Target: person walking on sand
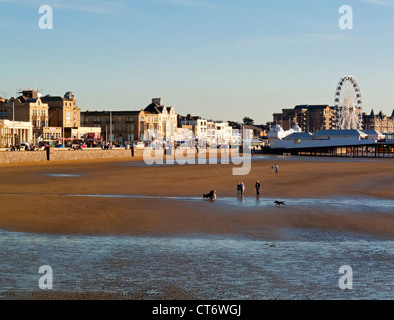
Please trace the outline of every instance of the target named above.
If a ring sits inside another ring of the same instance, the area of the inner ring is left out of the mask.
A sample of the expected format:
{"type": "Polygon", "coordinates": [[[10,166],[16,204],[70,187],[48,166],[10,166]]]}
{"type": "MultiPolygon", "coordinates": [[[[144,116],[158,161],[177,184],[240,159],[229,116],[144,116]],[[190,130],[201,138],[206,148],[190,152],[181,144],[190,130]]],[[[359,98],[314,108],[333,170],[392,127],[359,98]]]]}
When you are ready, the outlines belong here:
{"type": "Polygon", "coordinates": [[[278,166],[279,165],[275,164],[275,173],[278,173],[278,166]]]}
{"type": "Polygon", "coordinates": [[[256,191],[256,195],[260,195],[260,190],[261,186],[258,180],[257,180],[255,185],[256,191]]]}
{"type": "Polygon", "coordinates": [[[243,195],[245,188],[245,184],[242,182],[241,181],[240,187],[241,197],[243,197],[243,195]]]}
{"type": "Polygon", "coordinates": [[[241,185],[240,181],[237,185],[237,195],[240,195],[241,193],[241,185]]]}

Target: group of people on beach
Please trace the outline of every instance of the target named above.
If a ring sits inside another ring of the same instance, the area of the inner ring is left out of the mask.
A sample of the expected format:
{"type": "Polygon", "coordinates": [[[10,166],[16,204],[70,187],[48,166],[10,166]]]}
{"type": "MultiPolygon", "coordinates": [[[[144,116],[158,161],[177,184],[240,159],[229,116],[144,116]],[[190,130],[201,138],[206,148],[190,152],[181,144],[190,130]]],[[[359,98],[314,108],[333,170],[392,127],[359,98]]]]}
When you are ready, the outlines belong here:
{"type": "Polygon", "coordinates": [[[243,193],[245,189],[245,184],[243,182],[239,182],[237,185],[237,195],[239,195],[243,196],[243,193]]]}
{"type": "MultiPolygon", "coordinates": [[[[245,190],[245,186],[244,182],[239,182],[237,185],[237,195],[240,195],[242,197],[245,190]]],[[[261,185],[259,181],[257,180],[255,184],[256,194],[256,195],[260,195],[260,191],[261,185]]]]}

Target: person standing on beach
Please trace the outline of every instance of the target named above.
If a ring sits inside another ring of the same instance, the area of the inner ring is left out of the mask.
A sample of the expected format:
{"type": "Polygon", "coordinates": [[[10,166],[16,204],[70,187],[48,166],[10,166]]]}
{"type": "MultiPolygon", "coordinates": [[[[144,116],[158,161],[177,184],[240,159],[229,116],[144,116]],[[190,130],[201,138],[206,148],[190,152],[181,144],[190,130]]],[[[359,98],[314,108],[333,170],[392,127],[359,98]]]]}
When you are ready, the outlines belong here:
{"type": "Polygon", "coordinates": [[[237,185],[237,195],[241,195],[241,184],[240,181],[237,185]]]}
{"type": "Polygon", "coordinates": [[[258,180],[257,180],[255,185],[256,191],[256,195],[260,195],[260,190],[261,186],[258,180]]]}
{"type": "Polygon", "coordinates": [[[275,173],[278,173],[278,166],[279,165],[275,164],[275,173]]]}
{"type": "Polygon", "coordinates": [[[240,188],[241,197],[243,197],[243,193],[245,189],[245,184],[242,182],[241,181],[240,188]]]}

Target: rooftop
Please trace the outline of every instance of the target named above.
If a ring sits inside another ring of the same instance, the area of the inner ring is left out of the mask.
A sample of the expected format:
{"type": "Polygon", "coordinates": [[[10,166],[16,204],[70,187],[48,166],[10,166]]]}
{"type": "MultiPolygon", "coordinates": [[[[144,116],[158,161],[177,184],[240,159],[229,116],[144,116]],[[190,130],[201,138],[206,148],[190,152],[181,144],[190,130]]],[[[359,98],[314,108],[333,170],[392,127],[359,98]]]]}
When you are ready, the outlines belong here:
{"type": "Polygon", "coordinates": [[[154,114],[158,114],[163,113],[164,108],[166,108],[166,111],[170,113],[171,107],[167,107],[163,105],[161,105],[161,98],[154,98],[153,100],[152,98],[152,103],[147,106],[144,110],[145,111],[154,114]]]}
{"type": "Polygon", "coordinates": [[[314,133],[314,136],[365,136],[366,134],[361,131],[357,129],[341,130],[334,129],[330,130],[322,130],[318,132],[314,133]]]}
{"type": "Polygon", "coordinates": [[[306,109],[311,110],[320,109],[324,109],[328,107],[332,108],[331,109],[335,108],[333,106],[325,105],[298,105],[293,109],[306,109]]]}
{"type": "Polygon", "coordinates": [[[102,115],[107,115],[109,116],[111,112],[111,114],[116,116],[127,115],[138,115],[141,111],[142,110],[138,110],[126,111],[127,110],[121,111],[102,111],[94,110],[96,111],[88,110],[86,111],[81,112],[81,114],[85,114],[97,116],[102,115]]]}
{"type": "Polygon", "coordinates": [[[312,139],[313,137],[313,135],[311,133],[307,132],[294,132],[284,138],[285,139],[312,139]]]}

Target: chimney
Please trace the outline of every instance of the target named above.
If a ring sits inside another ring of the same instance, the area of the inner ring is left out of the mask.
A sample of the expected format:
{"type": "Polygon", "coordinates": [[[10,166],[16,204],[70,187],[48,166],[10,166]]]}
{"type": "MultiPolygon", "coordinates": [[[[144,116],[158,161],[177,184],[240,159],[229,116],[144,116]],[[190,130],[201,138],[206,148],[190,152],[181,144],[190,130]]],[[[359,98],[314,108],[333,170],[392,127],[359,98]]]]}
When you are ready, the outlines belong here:
{"type": "Polygon", "coordinates": [[[162,103],[161,98],[153,98],[152,101],[152,103],[157,103],[158,105],[162,105],[162,103]]]}
{"type": "Polygon", "coordinates": [[[36,90],[24,90],[18,93],[23,93],[21,94],[29,99],[37,99],[38,95],[38,91],[36,90]]]}

